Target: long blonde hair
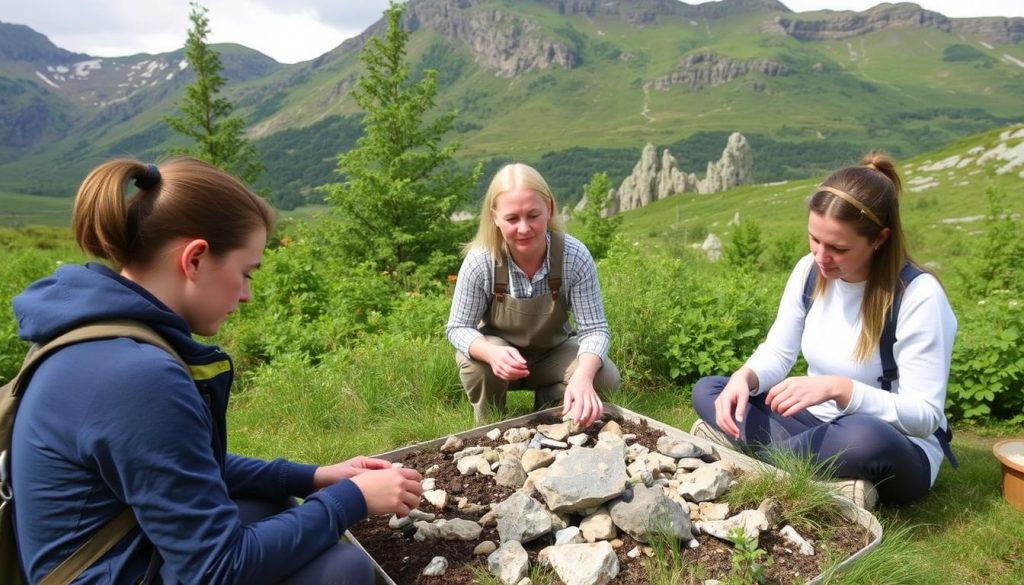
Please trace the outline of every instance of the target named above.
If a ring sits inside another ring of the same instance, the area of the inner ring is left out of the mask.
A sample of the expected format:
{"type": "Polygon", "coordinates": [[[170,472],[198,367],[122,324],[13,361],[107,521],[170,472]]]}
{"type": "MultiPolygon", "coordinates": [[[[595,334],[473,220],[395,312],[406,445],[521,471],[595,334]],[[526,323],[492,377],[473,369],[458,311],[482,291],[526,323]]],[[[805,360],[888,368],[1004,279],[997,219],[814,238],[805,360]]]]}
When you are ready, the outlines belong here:
{"type": "Polygon", "coordinates": [[[546,229],[553,232],[563,232],[564,228],[558,215],[556,202],[549,186],[537,170],[523,163],[512,163],[501,168],[492,179],[482,203],[478,230],[476,235],[463,249],[464,254],[475,248],[481,248],[487,251],[495,261],[499,261],[507,252],[507,246],[494,219],[494,211],[497,205],[497,200],[500,195],[514,189],[525,188],[535,192],[549,205],[551,212],[546,229]]]}
{"type": "Polygon", "coordinates": [[[72,225],[78,245],[87,254],[109,261],[117,267],[140,266],[149,263],[168,241],[181,237],[207,239],[212,254],[218,256],[243,247],[254,230],[260,227],[271,233],[275,218],[275,212],[265,201],[251,192],[237,179],[213,166],[192,158],[178,158],[158,165],[147,165],[133,159],[121,158],[106,162],[91,171],[79,188],[74,204],[72,225]],[[133,180],[137,190],[126,200],[126,185],[133,180]]]}
{"type": "MultiPolygon", "coordinates": [[[[924,271],[908,254],[905,235],[900,221],[899,205],[902,183],[891,159],[882,153],[873,151],[864,156],[859,165],[842,168],[832,173],[808,200],[809,212],[841,221],[851,226],[855,232],[872,242],[877,240],[884,229],[889,228],[889,236],[872,254],[861,310],[862,330],[857,342],[854,356],[857,361],[866,361],[878,347],[886,317],[891,309],[899,281],[899,275],[904,264],[910,263],[924,271]],[[856,203],[848,201],[840,195],[852,196],[856,203]]],[[[824,292],[829,281],[819,272],[815,285],[814,298],[819,298],[824,292]]]]}

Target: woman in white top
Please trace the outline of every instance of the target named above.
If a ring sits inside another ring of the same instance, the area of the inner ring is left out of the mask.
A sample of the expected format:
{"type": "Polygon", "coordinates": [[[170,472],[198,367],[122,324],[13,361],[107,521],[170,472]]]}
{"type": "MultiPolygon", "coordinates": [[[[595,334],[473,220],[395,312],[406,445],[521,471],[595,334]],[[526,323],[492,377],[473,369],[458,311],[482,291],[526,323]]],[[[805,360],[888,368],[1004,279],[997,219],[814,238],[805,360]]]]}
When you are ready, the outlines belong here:
{"type": "Polygon", "coordinates": [[[808,230],[811,253],[798,262],[786,285],[775,321],[765,341],[733,376],[700,379],[693,392],[694,406],[701,418],[694,429],[718,430],[736,444],[813,454],[818,462],[834,458],[836,476],[872,482],[882,502],[904,503],[924,496],[933,485],[950,438],[943,407],[957,323],[938,278],[915,263],[908,254],[899,215],[901,181],[890,159],[872,152],[857,166],[843,168],[830,175],[809,199],[808,230]],[[807,376],[787,377],[800,351],[809,366],[807,376]]]}

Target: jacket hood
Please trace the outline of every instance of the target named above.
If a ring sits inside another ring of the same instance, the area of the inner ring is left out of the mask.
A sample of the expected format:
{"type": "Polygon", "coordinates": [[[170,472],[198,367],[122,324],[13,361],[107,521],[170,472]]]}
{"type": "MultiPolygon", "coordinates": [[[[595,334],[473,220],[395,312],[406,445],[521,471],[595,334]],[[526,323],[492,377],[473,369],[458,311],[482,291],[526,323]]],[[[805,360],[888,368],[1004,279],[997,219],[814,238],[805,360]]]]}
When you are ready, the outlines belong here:
{"type": "Polygon", "coordinates": [[[12,300],[20,338],[33,342],[44,342],[61,333],[84,323],[114,319],[129,319],[144,322],[170,338],[190,337],[189,327],[183,319],[141,286],[123,277],[101,264],[90,263],[83,265],[63,265],[51,275],[33,283],[12,300]]]}

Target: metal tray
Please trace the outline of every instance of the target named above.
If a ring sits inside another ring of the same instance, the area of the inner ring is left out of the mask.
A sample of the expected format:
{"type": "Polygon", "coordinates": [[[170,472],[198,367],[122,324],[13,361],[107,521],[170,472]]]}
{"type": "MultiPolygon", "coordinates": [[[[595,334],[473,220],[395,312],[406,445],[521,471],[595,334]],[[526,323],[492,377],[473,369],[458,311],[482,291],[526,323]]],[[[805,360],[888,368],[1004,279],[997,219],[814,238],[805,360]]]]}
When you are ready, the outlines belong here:
{"type": "MultiPolygon", "coordinates": [[[[605,414],[625,419],[635,423],[644,422],[649,426],[663,431],[666,435],[687,440],[712,450],[722,460],[747,471],[763,471],[769,465],[733,450],[725,448],[625,408],[605,403],[605,414]]],[[[848,500],[837,496],[845,516],[861,525],[868,531],[872,538],[870,542],[838,565],[838,571],[842,570],[874,549],[882,542],[882,526],[873,514],[855,505],[848,500]]],[[[558,419],[562,408],[558,406],[549,409],[475,428],[454,435],[462,439],[470,439],[484,436],[489,431],[495,428],[507,429],[515,427],[532,426],[531,422],[540,417],[552,416],[558,419]]],[[[449,435],[386,452],[375,456],[390,461],[396,461],[413,452],[440,447],[449,435]]],[[[378,582],[388,585],[397,585],[383,570],[374,559],[378,582]]],[[[344,535],[348,541],[366,552],[354,536],[348,532],[344,535]]],[[[806,583],[809,585],[816,585],[822,582],[822,577],[818,576],[806,583]]]]}

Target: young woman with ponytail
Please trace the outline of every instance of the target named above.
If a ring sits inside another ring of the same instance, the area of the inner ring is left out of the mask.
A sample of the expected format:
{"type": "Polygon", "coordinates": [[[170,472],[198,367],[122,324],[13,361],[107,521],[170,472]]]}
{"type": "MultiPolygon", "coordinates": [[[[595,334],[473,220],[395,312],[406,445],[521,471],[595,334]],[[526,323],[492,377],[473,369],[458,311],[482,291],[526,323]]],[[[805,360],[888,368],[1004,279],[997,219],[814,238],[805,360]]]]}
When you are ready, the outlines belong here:
{"type": "Polygon", "coordinates": [[[128,508],[138,524],[82,572],[75,582],[120,584],[155,583],[374,583],[372,561],[354,546],[338,544],[345,529],[369,514],[406,514],[418,504],[421,488],[416,470],[392,468],[387,461],[362,457],[327,466],[304,465],[281,459],[266,462],[227,453],[225,418],[233,372],[230,358],[218,348],[195,341],[191,335],[212,336],[233,310],[251,298],[249,279],[260,264],[263,248],[274,221],[273,209],[234,178],[199,160],[180,158],[156,166],[122,158],[100,165],[83,182],[75,200],[72,228],[83,251],[110,264],[62,265],[50,276],[32,284],[13,301],[21,338],[41,344],[89,323],[125,320],[144,324],[159,335],[174,352],[126,336],[89,340],[55,350],[34,370],[20,403],[11,446],[16,537],[23,571],[30,583],[36,583],[128,508]]]}
{"type": "Polygon", "coordinates": [[[944,413],[947,380],[957,323],[939,280],[909,256],[899,214],[900,178],[890,158],[870,152],[859,165],[838,169],[817,187],[808,201],[808,232],[810,253],[798,262],[785,287],[776,319],[765,341],[732,377],[715,376],[699,380],[693,392],[693,403],[700,417],[692,433],[726,444],[752,446],[756,452],[767,446],[801,454],[811,454],[818,462],[831,461],[838,477],[850,479],[840,486],[860,504],[870,508],[876,498],[896,505],[923,497],[934,483],[949,440],[939,437],[948,426],[944,413]],[[895,324],[895,342],[882,340],[887,318],[900,298],[895,324]],[[807,376],[787,377],[801,351],[809,365],[807,376]],[[898,379],[883,372],[884,351],[889,348],[898,370],[898,379]]]}

